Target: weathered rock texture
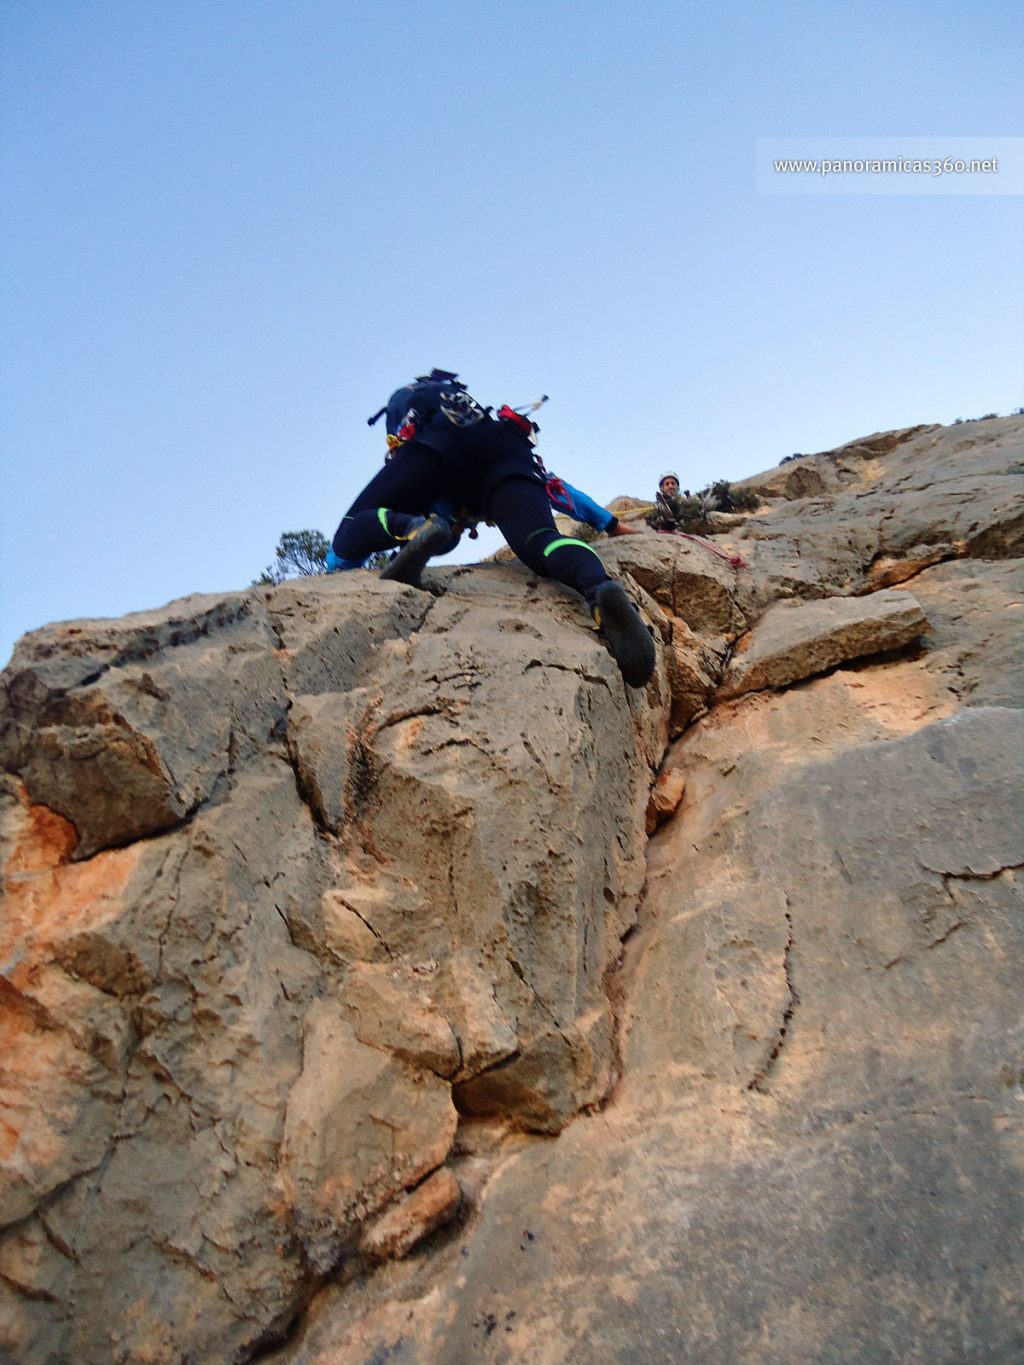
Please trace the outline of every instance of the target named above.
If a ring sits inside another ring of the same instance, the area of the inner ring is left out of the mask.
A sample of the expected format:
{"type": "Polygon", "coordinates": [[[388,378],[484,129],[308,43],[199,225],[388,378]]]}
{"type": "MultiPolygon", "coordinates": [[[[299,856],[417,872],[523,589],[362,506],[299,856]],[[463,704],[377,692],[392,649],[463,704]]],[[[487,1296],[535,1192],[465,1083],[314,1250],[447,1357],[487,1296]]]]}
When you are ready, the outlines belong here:
{"type": "Polygon", "coordinates": [[[830,598],[812,602],[786,601],[770,607],[751,632],[738,641],[717,694],[719,700],[769,688],[779,689],[852,660],[897,649],[918,639],[928,626],[918,601],[909,593],[882,589],[864,598],[830,598]]]}
{"type": "Polygon", "coordinates": [[[611,541],[601,553],[631,583],[659,639],[659,670],[645,693],[628,691],[571,595],[511,564],[432,572],[430,594],[355,574],[185,602],[120,621],[53,626],[23,639],[3,680],[5,918],[0,929],[0,1350],[28,1362],[245,1360],[294,1333],[275,1358],[307,1362],[980,1361],[1020,1356],[1021,1104],[1021,712],[1024,678],[1020,419],[873,436],[752,481],[770,504],[715,542],[747,563],[739,571],[691,540],[655,535],[611,541]]]}

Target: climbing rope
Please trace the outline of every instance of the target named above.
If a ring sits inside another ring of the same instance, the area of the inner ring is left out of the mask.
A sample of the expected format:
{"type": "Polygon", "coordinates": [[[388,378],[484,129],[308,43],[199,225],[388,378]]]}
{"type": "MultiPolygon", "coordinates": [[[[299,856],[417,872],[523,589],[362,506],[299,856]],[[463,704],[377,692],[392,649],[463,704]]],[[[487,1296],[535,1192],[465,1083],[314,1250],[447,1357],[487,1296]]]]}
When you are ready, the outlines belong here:
{"type": "Polygon", "coordinates": [[[705,540],[692,534],[669,528],[658,528],[660,533],[671,534],[681,536],[706,549],[736,568],[746,567],[746,563],[739,554],[729,554],[719,549],[705,540]]]}

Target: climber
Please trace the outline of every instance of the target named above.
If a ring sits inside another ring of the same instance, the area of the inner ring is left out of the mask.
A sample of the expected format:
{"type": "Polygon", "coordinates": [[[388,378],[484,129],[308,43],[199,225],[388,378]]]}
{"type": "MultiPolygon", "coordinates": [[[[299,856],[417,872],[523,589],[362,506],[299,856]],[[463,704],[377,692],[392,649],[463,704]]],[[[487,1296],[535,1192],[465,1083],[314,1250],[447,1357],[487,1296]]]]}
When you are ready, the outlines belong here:
{"type": "MultiPolygon", "coordinates": [[[[740,555],[723,551],[692,532],[699,531],[706,533],[714,530],[708,515],[716,502],[719,509],[727,505],[731,509],[739,505],[739,498],[733,501],[729,483],[725,481],[712,485],[710,491],[713,502],[709,502],[706,490],[695,498],[687,489],[680,496],[678,475],[671,471],[664,474],[659,482],[655,508],[645,519],[647,525],[657,531],[675,534],[701,546],[735,568],[747,567],[740,555]]],[[[740,495],[748,507],[757,507],[759,500],[754,493],[740,495]]]]}
{"type": "Polygon", "coordinates": [[[494,416],[474,401],[453,373],[435,370],[396,392],[370,423],[386,413],[391,458],[359,495],[340,523],[331,547],[338,562],[361,560],[374,551],[401,546],[400,552],[380,576],[415,585],[428,558],[451,547],[452,526],[434,511],[424,521],[421,510],[443,497],[497,526],[516,555],[536,574],[552,577],[583,595],[597,627],[607,642],[627,685],[643,687],[656,666],[654,640],[622,586],[610,578],[595,551],[580,539],[560,535],[553,521],[544,476],[532,453],[537,429],[527,417],[505,406],[494,416]]]}
{"type": "MultiPolygon", "coordinates": [[[[554,510],[611,537],[641,533],[638,527],[623,522],[581,490],[551,473],[546,473],[545,487],[549,503],[554,510]]],[[[450,533],[447,545],[438,536],[436,547],[431,550],[431,558],[452,552],[461,541],[462,534],[467,528],[475,539],[476,534],[474,518],[465,508],[457,509],[449,498],[436,500],[423,516],[411,516],[389,513],[389,526],[396,539],[404,541],[424,526],[430,513],[449,525],[450,533]]],[[[364,567],[365,559],[340,559],[332,547],[327,551],[326,566],[328,573],[364,567]]]]}
{"type": "Polygon", "coordinates": [[[656,531],[672,532],[707,528],[707,509],[702,500],[692,496],[688,490],[681,494],[678,475],[671,471],[664,474],[659,482],[655,508],[646,518],[646,524],[656,531]]]}

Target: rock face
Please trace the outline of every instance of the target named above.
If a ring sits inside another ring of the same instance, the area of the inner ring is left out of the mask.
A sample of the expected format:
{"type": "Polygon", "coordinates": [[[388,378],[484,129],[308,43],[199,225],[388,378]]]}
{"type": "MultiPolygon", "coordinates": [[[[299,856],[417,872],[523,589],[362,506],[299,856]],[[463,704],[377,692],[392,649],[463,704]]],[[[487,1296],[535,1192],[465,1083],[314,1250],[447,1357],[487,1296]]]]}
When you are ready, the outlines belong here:
{"type": "Polygon", "coordinates": [[[616,1060],[608,981],[643,888],[647,793],[666,741],[667,689],[663,675],[644,693],[628,694],[580,604],[514,566],[444,573],[438,596],[357,574],[174,604],[163,612],[44,630],[22,641],[6,677],[3,727],[6,908],[0,944],[3,1000],[0,1290],[4,1347],[25,1359],[242,1359],[286,1326],[320,1278],[395,1254],[457,1207],[448,1161],[461,1112],[502,1115],[527,1130],[554,1133],[609,1091],[616,1060]]]}
{"type": "Polygon", "coordinates": [[[1022,965],[1021,705],[1024,700],[1022,421],[1003,420],[874,436],[751,481],[770,504],[714,540],[742,569],[681,537],[625,536],[600,548],[642,604],[659,642],[659,670],[644,694],[629,691],[571,595],[511,564],[429,572],[430,593],[351,574],[184,602],[119,621],[49,627],[23,639],[3,679],[3,845],[6,903],[0,938],[0,1351],[28,1362],[245,1360],[272,1347],[288,1362],[997,1360],[1024,1353],[1019,1265],[1023,1144],[1018,1004],[1022,965]]]}
{"type": "Polygon", "coordinates": [[[831,598],[811,602],[785,601],[770,607],[751,632],[738,641],[717,695],[720,700],[768,688],[779,689],[855,659],[898,649],[919,638],[928,624],[919,604],[910,593],[882,589],[865,598],[831,598]]]}

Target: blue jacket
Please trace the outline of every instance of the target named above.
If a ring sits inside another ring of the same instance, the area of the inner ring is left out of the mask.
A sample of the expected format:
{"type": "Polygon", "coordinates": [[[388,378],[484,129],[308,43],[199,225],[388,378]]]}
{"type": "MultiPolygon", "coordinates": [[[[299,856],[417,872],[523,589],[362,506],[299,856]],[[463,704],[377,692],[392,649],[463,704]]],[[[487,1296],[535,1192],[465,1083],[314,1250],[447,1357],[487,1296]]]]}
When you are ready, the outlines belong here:
{"type": "Polygon", "coordinates": [[[547,490],[549,501],[555,510],[587,524],[602,532],[607,531],[617,520],[614,515],[596,503],[586,494],[566,481],[551,475],[547,490]],[[552,481],[557,485],[552,488],[552,481]],[[560,490],[565,489],[565,496],[560,490]]]}

